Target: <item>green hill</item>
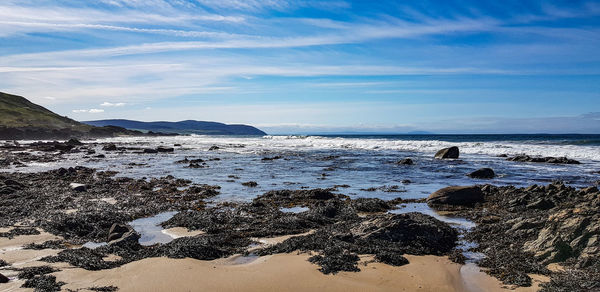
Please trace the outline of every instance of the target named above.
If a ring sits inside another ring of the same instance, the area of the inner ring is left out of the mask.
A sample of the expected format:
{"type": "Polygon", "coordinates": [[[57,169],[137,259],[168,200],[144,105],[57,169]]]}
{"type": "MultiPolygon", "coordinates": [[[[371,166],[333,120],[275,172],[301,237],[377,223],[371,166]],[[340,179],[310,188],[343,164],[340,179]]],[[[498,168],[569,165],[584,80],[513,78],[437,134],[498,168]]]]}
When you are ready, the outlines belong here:
{"type": "Polygon", "coordinates": [[[67,129],[83,131],[88,131],[93,127],[78,122],[69,118],[61,116],[39,105],[33,103],[23,97],[0,92],[0,126],[11,128],[15,128],[32,127],[52,129],[67,129]]]}
{"type": "Polygon", "coordinates": [[[18,139],[25,139],[29,140],[40,139],[60,139],[109,137],[125,135],[144,135],[142,132],[129,130],[119,127],[112,126],[98,127],[81,123],[66,117],[57,114],[39,105],[33,103],[23,97],[0,92],[0,139],[7,140],[18,139]]]}

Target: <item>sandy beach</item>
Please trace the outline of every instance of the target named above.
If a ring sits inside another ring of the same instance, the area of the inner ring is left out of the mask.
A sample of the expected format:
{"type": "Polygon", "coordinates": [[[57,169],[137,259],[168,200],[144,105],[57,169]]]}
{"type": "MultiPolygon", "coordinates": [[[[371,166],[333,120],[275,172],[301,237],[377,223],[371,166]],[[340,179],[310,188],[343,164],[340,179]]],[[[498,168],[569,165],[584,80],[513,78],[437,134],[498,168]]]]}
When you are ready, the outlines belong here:
{"type": "MultiPolygon", "coordinates": [[[[433,256],[406,256],[410,263],[404,266],[396,267],[374,262],[372,256],[362,256],[359,265],[361,272],[342,272],[332,275],[326,275],[318,271],[318,267],[308,261],[310,254],[288,253],[260,257],[239,261],[240,255],[209,261],[191,259],[149,258],[127,264],[117,268],[98,271],[91,271],[60,263],[50,265],[62,270],[51,274],[56,276],[58,281],[68,282],[61,290],[91,291],[87,288],[112,286],[119,287],[120,291],[324,291],[467,291],[537,291],[540,281],[547,281],[546,277],[533,275],[534,281],[532,287],[520,287],[514,290],[472,266],[453,263],[447,257],[433,256]]],[[[0,238],[0,252],[3,258],[17,268],[48,265],[38,260],[42,257],[57,254],[59,250],[46,249],[40,250],[22,250],[22,245],[59,238],[47,233],[36,235],[19,236],[12,239],[0,238]]],[[[2,285],[0,291],[26,291],[31,289],[18,288],[24,283],[23,279],[2,285]]],[[[271,243],[280,242],[288,236],[260,240],[271,243]]],[[[6,276],[14,276],[17,272],[8,272],[6,276]]]]}

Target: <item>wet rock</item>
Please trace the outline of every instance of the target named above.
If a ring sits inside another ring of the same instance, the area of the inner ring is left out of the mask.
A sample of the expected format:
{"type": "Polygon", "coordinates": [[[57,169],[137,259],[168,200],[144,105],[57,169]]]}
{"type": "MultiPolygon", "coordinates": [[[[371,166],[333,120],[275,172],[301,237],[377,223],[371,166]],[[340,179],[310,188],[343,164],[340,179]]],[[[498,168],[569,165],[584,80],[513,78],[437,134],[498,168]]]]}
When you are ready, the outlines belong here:
{"type": "Polygon", "coordinates": [[[481,179],[491,179],[495,177],[496,176],[494,171],[490,168],[481,168],[466,175],[472,178],[481,179]]]}
{"type": "Polygon", "coordinates": [[[372,213],[381,212],[385,212],[391,209],[393,207],[389,203],[383,200],[376,198],[359,198],[352,201],[351,205],[359,212],[372,213]]]}
{"type": "Polygon", "coordinates": [[[9,279],[7,277],[0,273],[0,283],[8,283],[9,281],[9,279]]]}
{"type": "Polygon", "coordinates": [[[70,139],[66,142],[65,143],[69,145],[78,146],[80,146],[84,144],[78,140],[74,138],[73,138],[71,139],[70,139]]]}
{"type": "Polygon", "coordinates": [[[369,241],[385,241],[403,245],[412,253],[419,254],[443,254],[449,252],[454,248],[457,238],[457,233],[453,228],[442,222],[430,216],[420,213],[412,212],[414,213],[398,214],[390,216],[385,216],[375,217],[368,219],[351,229],[354,236],[369,241]]]}
{"type": "Polygon", "coordinates": [[[412,159],[408,158],[404,159],[403,159],[397,162],[397,164],[402,165],[413,165],[414,163],[412,159]]]}
{"type": "Polygon", "coordinates": [[[117,146],[114,144],[108,144],[104,146],[103,146],[102,150],[107,151],[117,151],[117,146]]]}
{"type": "Polygon", "coordinates": [[[123,242],[130,241],[137,242],[141,235],[128,225],[121,224],[115,223],[111,227],[108,233],[107,242],[110,244],[119,244],[123,242]]]}
{"type": "Polygon", "coordinates": [[[580,162],[576,160],[565,158],[567,157],[534,157],[526,155],[518,155],[513,157],[507,158],[508,161],[525,162],[545,163],[560,164],[580,164],[580,162]]]}
{"type": "Polygon", "coordinates": [[[427,204],[431,206],[442,205],[450,205],[471,206],[475,204],[484,200],[484,196],[480,188],[476,186],[453,186],[449,187],[443,188],[431,194],[427,199],[427,204]]]}
{"type": "Polygon", "coordinates": [[[83,192],[87,191],[87,186],[84,184],[76,183],[72,183],[69,185],[71,189],[77,192],[83,192]]]}
{"type": "Polygon", "coordinates": [[[98,159],[105,158],[107,157],[103,154],[98,154],[100,155],[95,155],[94,158],[100,158],[98,159]]]}
{"type": "MultiPolygon", "coordinates": [[[[374,254],[376,260],[394,265],[401,265],[407,263],[401,255],[405,253],[416,254],[432,254],[443,255],[451,251],[457,239],[456,231],[445,223],[429,216],[417,213],[409,213],[396,215],[386,214],[379,215],[363,220],[357,217],[341,220],[334,224],[326,226],[309,235],[292,237],[279,244],[257,251],[257,255],[299,251],[305,252],[310,251],[319,252],[317,256],[310,258],[313,263],[320,265],[322,273],[335,273],[339,271],[357,271],[358,254],[374,254]]],[[[327,201],[331,203],[336,201],[327,201]]]]}
{"type": "Polygon", "coordinates": [[[451,147],[442,149],[437,152],[434,157],[438,159],[455,159],[459,158],[459,148],[455,146],[453,146],[451,147]]]}
{"type": "Polygon", "coordinates": [[[164,153],[170,153],[174,152],[174,148],[170,147],[168,147],[160,146],[156,148],[157,152],[164,153]]]}
{"type": "Polygon", "coordinates": [[[207,150],[212,151],[218,150],[221,148],[215,145],[214,145],[212,146],[207,150]]]}
{"type": "Polygon", "coordinates": [[[254,181],[248,181],[250,182],[246,182],[240,183],[244,186],[249,187],[257,187],[258,185],[258,183],[254,181]]]}
{"type": "Polygon", "coordinates": [[[143,149],[143,153],[150,154],[155,154],[159,152],[157,149],[145,148],[147,149],[143,149]]]}
{"type": "Polygon", "coordinates": [[[260,160],[263,161],[269,161],[281,159],[284,157],[281,156],[275,156],[271,157],[264,157],[260,160]]]}
{"type": "Polygon", "coordinates": [[[263,194],[254,199],[254,202],[258,202],[281,206],[293,206],[297,205],[308,206],[316,202],[329,200],[337,198],[347,198],[347,196],[335,194],[331,191],[335,189],[311,189],[309,190],[282,190],[270,191],[263,194]]]}

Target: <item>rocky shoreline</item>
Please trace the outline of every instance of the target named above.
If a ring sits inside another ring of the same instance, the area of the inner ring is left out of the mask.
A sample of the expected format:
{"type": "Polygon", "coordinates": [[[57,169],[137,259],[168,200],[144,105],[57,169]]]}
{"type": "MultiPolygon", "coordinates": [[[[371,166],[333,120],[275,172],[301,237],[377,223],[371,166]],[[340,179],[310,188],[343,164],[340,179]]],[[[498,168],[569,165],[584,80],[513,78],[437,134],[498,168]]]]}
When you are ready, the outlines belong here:
{"type": "MultiPolygon", "coordinates": [[[[200,184],[170,176],[144,179],[116,177],[114,172],[81,167],[71,167],[36,173],[0,172],[0,228],[6,229],[0,237],[10,238],[47,232],[60,238],[25,246],[30,250],[55,249],[57,254],[42,258],[48,265],[19,271],[19,279],[28,279],[23,286],[42,291],[57,291],[63,284],[51,274],[57,271],[50,264],[63,263],[89,270],[111,269],[146,258],[161,257],[212,260],[236,255],[259,256],[299,252],[312,254],[309,260],[324,274],[361,271],[360,256],[373,255],[373,261],[399,267],[410,263],[404,255],[426,255],[447,256],[457,262],[464,260],[458,247],[459,233],[454,227],[431,216],[419,213],[391,214],[387,212],[412,201],[399,199],[351,198],[334,189],[314,189],[269,191],[246,203],[234,202],[208,204],[209,200],[219,194],[219,186],[200,184]],[[179,227],[201,231],[199,235],[177,238],[167,243],[145,246],[138,242],[139,235],[127,225],[133,220],[167,212],[176,210],[176,215],[161,224],[165,228],[179,227]],[[261,244],[256,238],[292,236],[272,245],[261,244]],[[96,248],[82,247],[87,242],[108,243],[96,248]],[[301,208],[301,212],[286,212],[285,208],[301,208]],[[111,256],[116,256],[117,260],[106,260],[111,256]]],[[[486,257],[477,263],[488,273],[509,285],[531,286],[530,273],[550,276],[550,282],[542,285],[544,291],[592,291],[600,288],[600,209],[600,193],[596,187],[577,189],[557,182],[548,185],[522,188],[479,185],[437,192],[427,201],[434,209],[472,220],[477,225],[464,236],[479,245],[470,251],[482,252],[486,257]],[[548,264],[560,264],[558,269],[550,269],[548,264]]],[[[0,165],[14,166],[27,161],[59,161],[61,153],[80,151],[90,155],[100,155],[84,144],[73,140],[62,143],[5,144],[1,149],[0,165]],[[23,149],[34,149],[42,154],[21,155],[23,149]]],[[[148,151],[106,144],[103,151],[130,151],[148,154],[173,151],[171,147],[148,151]]],[[[3,262],[0,254],[0,273],[15,271],[10,262],[3,262]]],[[[116,287],[99,287],[107,291],[115,291],[116,287]]]]}

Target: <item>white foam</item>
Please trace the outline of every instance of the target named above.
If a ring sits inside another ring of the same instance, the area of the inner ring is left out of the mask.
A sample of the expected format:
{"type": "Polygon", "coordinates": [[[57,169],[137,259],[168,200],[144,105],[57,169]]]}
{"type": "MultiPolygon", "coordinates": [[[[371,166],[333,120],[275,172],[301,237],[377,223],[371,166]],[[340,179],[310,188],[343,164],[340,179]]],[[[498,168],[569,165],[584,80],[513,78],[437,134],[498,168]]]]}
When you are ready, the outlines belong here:
{"type": "Polygon", "coordinates": [[[349,149],[382,151],[386,150],[409,151],[428,153],[434,153],[443,147],[458,146],[462,154],[477,154],[493,156],[504,154],[510,155],[523,154],[545,156],[566,157],[574,159],[600,161],[600,146],[595,146],[535,144],[523,142],[506,141],[492,142],[452,142],[436,140],[401,140],[377,138],[353,138],[310,136],[275,136],[253,137],[233,137],[192,135],[190,136],[156,137],[122,137],[97,140],[101,142],[118,142],[136,144],[145,142],[156,145],[161,145],[161,141],[165,145],[182,144],[182,147],[202,150],[206,150],[213,145],[224,146],[219,151],[239,152],[243,153],[254,152],[294,150],[294,151],[311,150],[349,149]],[[236,145],[244,145],[244,148],[234,147],[236,145]]]}

